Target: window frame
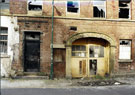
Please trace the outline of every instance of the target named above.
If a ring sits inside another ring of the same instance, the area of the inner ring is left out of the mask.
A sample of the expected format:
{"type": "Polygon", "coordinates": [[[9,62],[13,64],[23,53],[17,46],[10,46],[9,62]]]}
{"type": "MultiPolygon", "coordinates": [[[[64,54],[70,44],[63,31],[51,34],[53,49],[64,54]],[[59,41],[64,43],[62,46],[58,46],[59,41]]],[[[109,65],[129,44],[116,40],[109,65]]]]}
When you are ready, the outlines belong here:
{"type": "Polygon", "coordinates": [[[66,3],[66,14],[80,14],[80,1],[78,0],[67,0],[66,3]],[[68,1],[78,2],[78,12],[77,13],[73,12],[68,12],[68,5],[67,7],[68,1]]]}
{"type": "MultiPolygon", "coordinates": [[[[28,4],[30,0],[27,0],[27,11],[32,12],[30,11],[38,12],[42,12],[43,10],[43,4],[44,0],[41,0],[40,1],[42,1],[42,6],[41,4],[42,8],[41,10],[29,10],[29,4],[28,4]]],[[[33,1],[35,0],[31,0],[33,1]]],[[[38,1],[39,1],[39,0],[36,0],[38,1]]]]}
{"type": "Polygon", "coordinates": [[[119,0],[118,3],[118,8],[119,12],[118,10],[119,14],[118,12],[118,18],[121,19],[131,19],[131,7],[132,9],[131,5],[132,7],[131,3],[132,5],[132,0],[130,1],[129,6],[130,7],[120,7],[119,4],[119,2],[122,0],[119,0]],[[129,18],[120,18],[120,8],[124,9],[129,9],[129,18]]]}
{"type": "Polygon", "coordinates": [[[119,42],[119,60],[132,60],[132,40],[130,39],[120,39],[119,42]],[[120,41],[129,41],[130,43],[130,53],[129,58],[121,58],[120,55],[121,55],[120,52],[121,52],[120,47],[120,41]]]}
{"type": "Polygon", "coordinates": [[[80,58],[84,58],[87,57],[87,51],[86,47],[87,49],[86,45],[72,45],[72,52],[71,53],[72,57],[80,58]],[[73,51],[73,46],[76,46],[74,47],[79,46],[84,46],[85,48],[84,52],[83,50],[77,50],[73,51]],[[86,55],[84,56],[75,56],[77,55],[73,56],[73,53],[84,53],[86,55]]]}
{"type": "MultiPolygon", "coordinates": [[[[7,33],[2,33],[0,32],[0,37],[1,36],[7,36],[6,38],[7,38],[6,40],[0,40],[0,42],[2,42],[6,43],[6,51],[4,51],[0,50],[0,54],[7,54],[8,52],[8,28],[9,27],[0,27],[0,31],[1,31],[2,31],[2,28],[5,28],[7,33]]],[[[3,44],[2,47],[4,47],[3,44]]],[[[1,47],[0,49],[2,49],[1,47]]]]}
{"type": "MultiPolygon", "coordinates": [[[[107,1],[106,0],[104,1],[105,3],[104,2],[105,13],[105,17],[94,17],[94,5],[95,7],[94,2],[97,1],[101,1],[99,0],[92,0],[93,8],[93,18],[95,18],[106,19],[107,15],[107,1]]],[[[98,5],[101,6],[103,5],[98,5]]],[[[97,5],[96,4],[96,6],[97,6],[97,5]]]]}

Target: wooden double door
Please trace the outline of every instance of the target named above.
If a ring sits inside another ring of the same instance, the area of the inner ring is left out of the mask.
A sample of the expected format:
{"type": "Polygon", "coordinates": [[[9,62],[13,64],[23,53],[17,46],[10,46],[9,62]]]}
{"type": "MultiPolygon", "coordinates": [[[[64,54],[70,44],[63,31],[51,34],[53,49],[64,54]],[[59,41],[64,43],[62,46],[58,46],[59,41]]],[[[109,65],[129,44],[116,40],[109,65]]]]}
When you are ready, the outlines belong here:
{"type": "Polygon", "coordinates": [[[89,44],[85,45],[73,45],[72,48],[72,62],[71,66],[72,70],[72,77],[92,77],[96,75],[100,75],[103,76],[108,72],[109,56],[109,47],[101,45],[93,44],[89,44]],[[80,46],[80,50],[79,48],[80,46]]]}

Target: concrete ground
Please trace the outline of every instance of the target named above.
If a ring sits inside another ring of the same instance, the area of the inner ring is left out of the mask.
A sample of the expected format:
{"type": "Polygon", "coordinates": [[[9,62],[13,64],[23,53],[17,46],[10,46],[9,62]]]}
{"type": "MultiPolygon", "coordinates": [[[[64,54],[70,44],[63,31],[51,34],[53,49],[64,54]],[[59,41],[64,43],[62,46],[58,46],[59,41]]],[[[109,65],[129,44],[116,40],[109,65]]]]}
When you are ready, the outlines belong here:
{"type": "Polygon", "coordinates": [[[135,95],[135,85],[133,86],[124,86],[106,87],[102,86],[104,87],[88,87],[86,88],[87,87],[71,88],[13,88],[15,89],[7,88],[1,89],[1,95],[135,95]]]}
{"type": "MultiPolygon", "coordinates": [[[[91,82],[92,83],[95,82],[95,83],[96,85],[93,85],[95,86],[100,86],[98,85],[100,84],[96,84],[97,82],[97,80],[96,78],[96,82],[95,81],[95,80],[89,79],[75,79],[69,80],[71,79],[67,80],[69,79],[56,79],[52,80],[46,79],[14,79],[2,78],[1,81],[1,88],[67,88],[74,87],[72,88],[76,87],[74,88],[79,87],[87,87],[94,86],[92,85],[82,85],[78,84],[81,83],[86,84],[91,82]]],[[[117,81],[113,83],[115,84],[111,85],[100,85],[101,86],[120,86],[119,82],[120,83],[126,83],[123,85],[131,85],[135,86],[135,77],[130,77],[124,78],[126,77],[123,77],[119,78],[114,78],[113,80],[117,81]]],[[[110,81],[113,79],[105,79],[99,80],[98,78],[98,83],[100,83],[99,82],[103,84],[104,82],[104,80],[110,81]]]]}

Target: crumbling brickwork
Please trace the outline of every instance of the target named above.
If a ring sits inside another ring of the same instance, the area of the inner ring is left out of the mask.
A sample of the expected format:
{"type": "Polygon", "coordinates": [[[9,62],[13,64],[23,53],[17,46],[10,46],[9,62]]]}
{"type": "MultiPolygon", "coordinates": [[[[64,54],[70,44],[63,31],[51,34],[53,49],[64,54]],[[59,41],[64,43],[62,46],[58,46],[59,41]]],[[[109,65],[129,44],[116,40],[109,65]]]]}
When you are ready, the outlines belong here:
{"type": "MultiPolygon", "coordinates": [[[[116,51],[115,58],[114,71],[118,72],[124,69],[126,71],[135,70],[135,20],[135,0],[132,0],[132,9],[131,20],[127,19],[128,20],[119,20],[118,16],[119,10],[118,5],[118,1],[116,0],[107,0],[106,5],[106,18],[104,19],[92,19],[93,17],[93,6],[91,2],[90,1],[84,2],[80,2],[80,12],[75,14],[71,13],[67,14],[66,9],[66,1],[60,2],[62,3],[56,2],[55,1],[54,8],[54,44],[61,44],[65,45],[66,41],[70,37],[74,34],[84,32],[93,32],[102,33],[111,37],[116,43],[116,51]],[[132,58],[133,62],[125,62],[124,64],[119,62],[119,40],[122,39],[128,39],[132,40],[132,58]],[[78,29],[75,31],[69,29],[73,26],[74,26],[78,29]]],[[[41,35],[40,41],[41,39],[40,47],[41,45],[40,52],[40,72],[45,72],[48,76],[50,72],[51,52],[51,47],[50,49],[51,39],[52,24],[51,20],[52,12],[52,8],[51,3],[53,2],[44,1],[43,6],[42,15],[33,17],[35,16],[32,15],[27,17],[27,0],[11,0],[10,7],[10,13],[13,14],[26,14],[22,17],[17,15],[15,16],[18,16],[18,22],[20,34],[20,53],[19,58],[20,61],[17,66],[23,67],[23,43],[24,31],[36,31],[41,32],[40,37],[41,35]]],[[[66,59],[65,61],[66,55],[66,48],[62,49],[64,58],[62,62],[54,62],[54,73],[55,77],[65,77],[65,69],[66,59]]]]}

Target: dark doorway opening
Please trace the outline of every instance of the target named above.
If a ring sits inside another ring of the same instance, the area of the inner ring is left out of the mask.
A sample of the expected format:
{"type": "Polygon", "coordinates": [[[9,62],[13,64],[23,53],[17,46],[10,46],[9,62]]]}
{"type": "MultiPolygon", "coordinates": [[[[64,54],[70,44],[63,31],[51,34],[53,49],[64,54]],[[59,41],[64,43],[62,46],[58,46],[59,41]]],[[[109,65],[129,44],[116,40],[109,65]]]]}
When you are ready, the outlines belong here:
{"type": "Polygon", "coordinates": [[[91,60],[90,61],[90,71],[91,75],[96,75],[97,73],[97,60],[95,59],[91,60]]]}
{"type": "Polygon", "coordinates": [[[27,72],[39,72],[40,70],[40,33],[38,32],[25,32],[24,37],[25,37],[24,40],[24,71],[27,72]]]}

